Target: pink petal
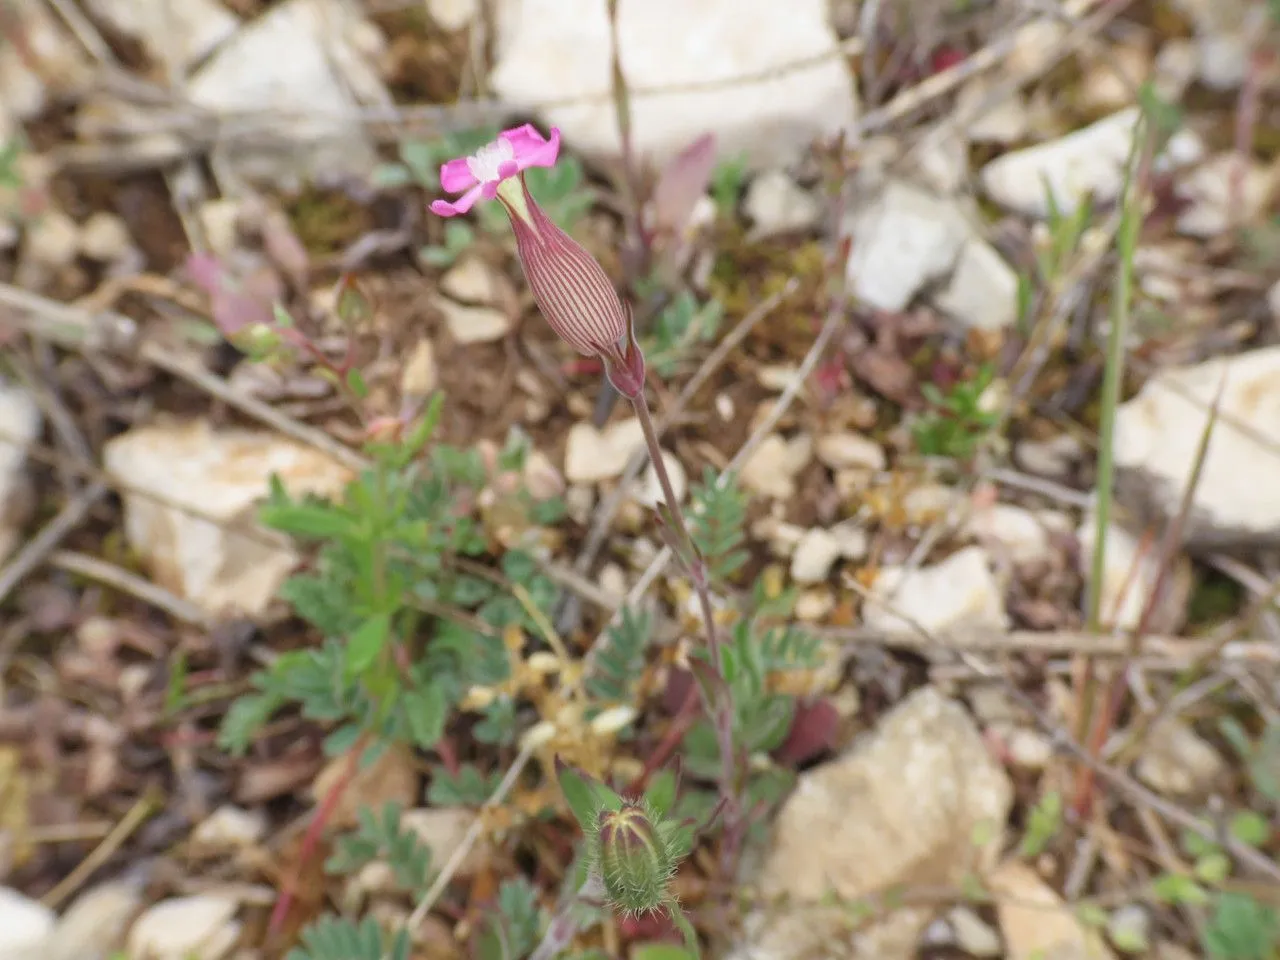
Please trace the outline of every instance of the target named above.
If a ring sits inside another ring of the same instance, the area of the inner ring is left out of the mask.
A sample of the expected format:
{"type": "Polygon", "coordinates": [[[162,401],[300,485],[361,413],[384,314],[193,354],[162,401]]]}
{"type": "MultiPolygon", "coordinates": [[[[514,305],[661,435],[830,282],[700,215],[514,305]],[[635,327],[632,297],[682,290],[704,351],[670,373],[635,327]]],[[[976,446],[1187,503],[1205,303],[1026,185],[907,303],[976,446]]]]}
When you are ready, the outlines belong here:
{"type": "Polygon", "coordinates": [[[442,199],[437,199],[430,204],[430,210],[437,215],[448,218],[458,215],[464,212],[455,207],[454,204],[442,199]]]}
{"type": "Polygon", "coordinates": [[[476,177],[472,173],[468,165],[468,158],[458,158],[449,161],[442,165],[440,171],[440,180],[442,188],[447,192],[456,193],[469,189],[477,183],[476,177]]]}
{"type": "Polygon", "coordinates": [[[560,134],[558,128],[551,128],[551,136],[549,140],[544,138],[530,123],[502,132],[499,136],[513,147],[515,161],[521,170],[532,166],[549,167],[555,165],[560,145],[560,134]]]}
{"type": "MultiPolygon", "coordinates": [[[[477,184],[453,202],[442,200],[436,200],[432,202],[430,208],[432,212],[444,217],[450,217],[463,214],[470,210],[490,185],[484,184],[477,184]]],[[[496,185],[493,186],[496,191],[496,185]]]]}

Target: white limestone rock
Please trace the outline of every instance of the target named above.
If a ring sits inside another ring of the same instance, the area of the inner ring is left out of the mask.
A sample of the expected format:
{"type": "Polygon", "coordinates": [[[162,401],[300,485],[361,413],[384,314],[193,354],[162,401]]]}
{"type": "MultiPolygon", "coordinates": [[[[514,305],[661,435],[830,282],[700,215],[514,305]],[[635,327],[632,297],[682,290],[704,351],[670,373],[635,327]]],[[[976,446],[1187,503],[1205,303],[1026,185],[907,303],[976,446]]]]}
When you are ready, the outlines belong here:
{"type": "Polygon", "coordinates": [[[847,279],[859,301],[876,309],[894,312],[904,310],[925,285],[946,275],[952,270],[972,229],[957,204],[952,200],[940,198],[902,181],[890,181],[863,206],[852,211],[848,224],[853,240],[846,271],[847,279]]]}
{"type": "Polygon", "coordinates": [[[299,558],[287,540],[255,523],[257,506],[267,495],[273,473],[295,497],[307,493],[339,498],[351,472],[317,451],[273,434],[235,428],[214,430],[205,420],[167,422],[135,428],[109,441],[104,452],[105,470],[124,490],[126,537],[160,584],[191,601],[212,616],[261,614],[299,558]]]}
{"type": "MultiPolygon", "coordinates": [[[[979,173],[982,187],[991,199],[1011,211],[1043,219],[1049,215],[1048,191],[1062,212],[1069,214],[1075,211],[1084,198],[1091,197],[1095,204],[1111,203],[1120,195],[1140,113],[1137,106],[1116,112],[1088,126],[1054,140],[1004,154],[986,164],[979,173]]],[[[1195,162],[1204,154],[1203,144],[1193,132],[1184,129],[1175,134],[1156,163],[1157,169],[1163,170],[1195,162]]]]}
{"type": "Polygon", "coordinates": [[[16,547],[20,534],[20,528],[33,506],[31,483],[26,470],[29,449],[39,437],[43,426],[43,418],[34,397],[23,388],[0,381],[0,563],[16,547]]]}
{"type": "Polygon", "coordinates": [[[849,934],[846,909],[817,906],[833,893],[846,902],[897,886],[951,884],[991,863],[1012,801],[1012,786],[1007,776],[991,756],[968,712],[930,686],[911,694],[880,721],[876,729],[839,758],[802,774],[796,787],[779,812],[771,845],[751,881],[765,901],[784,897],[807,904],[803,910],[764,909],[746,919],[743,942],[730,953],[737,960],[793,960],[813,956],[838,956],[866,960],[915,956],[915,943],[933,911],[916,906],[902,909],[856,933],[849,934]],[[988,843],[973,842],[980,829],[994,839],[988,843]]]}
{"type": "Polygon", "coordinates": [[[817,224],[821,215],[821,208],[817,199],[809,192],[801,188],[782,170],[769,170],[754,178],[748,187],[744,201],[744,210],[753,223],[751,234],[754,240],[781,234],[806,231],[817,224]]]}
{"type": "Polygon", "coordinates": [[[1012,326],[1018,318],[1018,276],[991,244],[974,236],[964,244],[950,279],[934,299],[934,304],[945,313],[968,329],[999,330],[1012,326]]]}
{"type": "Polygon", "coordinates": [[[8,887],[0,887],[0,957],[4,960],[45,960],[48,943],[55,926],[56,916],[50,908],[8,887]]]}
{"type": "Polygon", "coordinates": [[[638,419],[631,418],[606,426],[603,431],[595,429],[589,422],[580,422],[570,428],[565,453],[565,476],[570,484],[590,484],[617,478],[623,473],[630,457],[645,444],[642,428],[638,419]]]}
{"type": "Polygon", "coordinates": [[[215,894],[199,894],[161,901],[144,912],[135,923],[128,937],[129,956],[141,960],[221,960],[228,955],[239,937],[241,924],[235,919],[238,903],[232,898],[215,894]]]}
{"type": "Polygon", "coordinates": [[[274,120],[249,136],[228,141],[221,155],[238,177],[253,182],[268,182],[287,187],[311,180],[369,176],[379,160],[374,145],[357,111],[364,106],[391,107],[392,101],[373,64],[385,47],[384,37],[350,0],[285,0],[239,30],[193,75],[184,93],[196,105],[218,113],[275,111],[274,120]]]}
{"type": "Polygon", "coordinates": [[[140,41],[150,57],[164,66],[168,74],[179,78],[191,66],[206,56],[235,32],[241,21],[217,0],[89,0],[88,7],[93,14],[120,32],[140,41]]]}
{"type": "MultiPolygon", "coordinates": [[[[661,165],[705,133],[714,134],[721,157],[744,154],[750,168],[782,167],[799,158],[812,140],[851,126],[857,117],[856,84],[843,56],[817,59],[836,50],[837,39],[829,24],[826,0],[795,0],[786,4],[760,0],[620,0],[617,23],[621,66],[630,91],[634,144],[638,153],[661,165]]],[[[621,148],[611,92],[611,35],[606,4],[597,0],[503,0],[497,11],[497,63],[489,79],[496,94],[507,103],[539,110],[543,123],[560,128],[569,146],[592,156],[618,158],[621,148]]]]}
{"type": "Polygon", "coordinates": [[[1143,521],[1162,525],[1178,512],[1185,487],[1190,479],[1211,406],[1224,374],[1226,379],[1217,419],[1185,527],[1184,541],[1190,548],[1218,548],[1251,545],[1276,546],[1280,538],[1280,347],[1268,347],[1229,357],[1219,357],[1194,366],[1163,370],[1147,382],[1136,397],[1119,407],[1113,452],[1118,473],[1116,496],[1143,521]]]}
{"type": "Polygon", "coordinates": [[[1009,623],[1001,586],[992,572],[990,558],[984,549],[976,546],[964,548],[937,564],[913,569],[889,566],[879,570],[862,613],[867,629],[893,636],[920,638],[920,629],[945,642],[946,634],[985,629],[1000,632],[1008,629],[1009,623]]]}

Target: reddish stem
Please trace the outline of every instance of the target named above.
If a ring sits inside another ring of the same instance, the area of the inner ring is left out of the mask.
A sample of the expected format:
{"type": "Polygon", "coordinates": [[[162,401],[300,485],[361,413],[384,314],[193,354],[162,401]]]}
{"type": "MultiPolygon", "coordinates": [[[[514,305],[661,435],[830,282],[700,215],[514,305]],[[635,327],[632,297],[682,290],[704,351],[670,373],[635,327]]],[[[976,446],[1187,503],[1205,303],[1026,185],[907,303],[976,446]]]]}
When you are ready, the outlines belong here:
{"type": "Polygon", "coordinates": [[[697,689],[704,692],[707,713],[714,725],[722,760],[720,791],[725,808],[725,843],[722,854],[726,871],[730,867],[736,848],[741,811],[736,794],[736,757],[733,740],[734,708],[731,689],[724,682],[723,654],[710,599],[705,565],[695,547],[670,480],[643,388],[631,400],[644,435],[652,465],[660,483],[671,519],[676,529],[671,531],[684,549],[672,552],[684,563],[695,592],[704,624],[712,669],[724,688],[719,696],[699,682],[697,689]]]}
{"type": "Polygon", "coordinates": [[[279,933],[286,918],[303,871],[314,853],[324,828],[342,795],[355,776],[359,759],[367,743],[368,734],[363,734],[348,751],[345,767],[340,778],[330,787],[308,826],[294,870],[284,884],[270,917],[268,935],[272,936],[279,933]]]}
{"type": "Polygon", "coordinates": [[[460,765],[451,738],[443,735],[436,745],[436,749],[442,763],[450,774],[455,776],[459,773],[460,765]]]}
{"type": "Polygon", "coordinates": [[[687,732],[697,718],[698,692],[696,684],[691,684],[680,708],[662,739],[648,758],[641,773],[631,784],[628,792],[633,796],[643,793],[652,774],[662,767],[676,750],[687,732]]]}

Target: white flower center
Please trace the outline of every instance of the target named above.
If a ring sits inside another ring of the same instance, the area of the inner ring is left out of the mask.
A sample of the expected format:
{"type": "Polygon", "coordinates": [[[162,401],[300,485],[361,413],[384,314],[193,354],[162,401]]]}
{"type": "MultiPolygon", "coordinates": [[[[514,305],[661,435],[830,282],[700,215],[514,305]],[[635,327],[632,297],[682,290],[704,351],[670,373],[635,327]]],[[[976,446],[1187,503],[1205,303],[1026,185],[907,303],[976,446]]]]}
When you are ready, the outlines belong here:
{"type": "Polygon", "coordinates": [[[491,182],[500,179],[499,169],[503,164],[514,159],[514,151],[510,143],[503,139],[499,139],[479,149],[473,156],[468,158],[467,163],[468,168],[474,177],[481,182],[491,182]]]}

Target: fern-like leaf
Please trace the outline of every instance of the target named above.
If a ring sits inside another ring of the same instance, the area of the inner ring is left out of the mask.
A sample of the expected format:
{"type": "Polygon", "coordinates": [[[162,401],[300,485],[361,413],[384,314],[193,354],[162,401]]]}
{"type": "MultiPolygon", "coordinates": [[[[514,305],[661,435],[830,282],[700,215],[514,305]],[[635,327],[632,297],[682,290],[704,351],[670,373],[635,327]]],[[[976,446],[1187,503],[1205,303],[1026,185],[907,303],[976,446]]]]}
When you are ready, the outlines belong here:
{"type": "Polygon", "coordinates": [[[595,699],[611,703],[631,703],[635,687],[645,665],[645,655],[651,633],[651,622],[647,612],[634,613],[630,608],[623,607],[621,620],[608,630],[608,636],[597,657],[594,670],[587,682],[587,692],[595,699]]]}
{"type": "Polygon", "coordinates": [[[729,578],[745,564],[748,554],[742,547],[745,541],[745,527],[748,498],[741,490],[734,475],[729,475],[722,486],[718,485],[715,473],[709,467],[705,470],[702,483],[694,486],[691,492],[691,507],[689,519],[690,532],[705,561],[709,574],[715,579],[723,580],[729,578]]]}
{"type": "Polygon", "coordinates": [[[352,833],[339,838],[336,849],[325,865],[328,872],[338,874],[351,874],[374,860],[384,862],[391,868],[397,885],[405,891],[417,891],[426,887],[431,875],[431,851],[414,831],[403,826],[399,807],[394,803],[387,803],[380,812],[367,807],[359,807],[357,829],[352,833]]]}
{"type": "Polygon", "coordinates": [[[301,935],[301,946],[290,951],[285,960],[383,960],[387,955],[392,960],[408,960],[411,943],[407,931],[402,931],[391,937],[386,936],[373,918],[367,917],[360,923],[334,916],[324,916],[309,926],[301,935]]]}

